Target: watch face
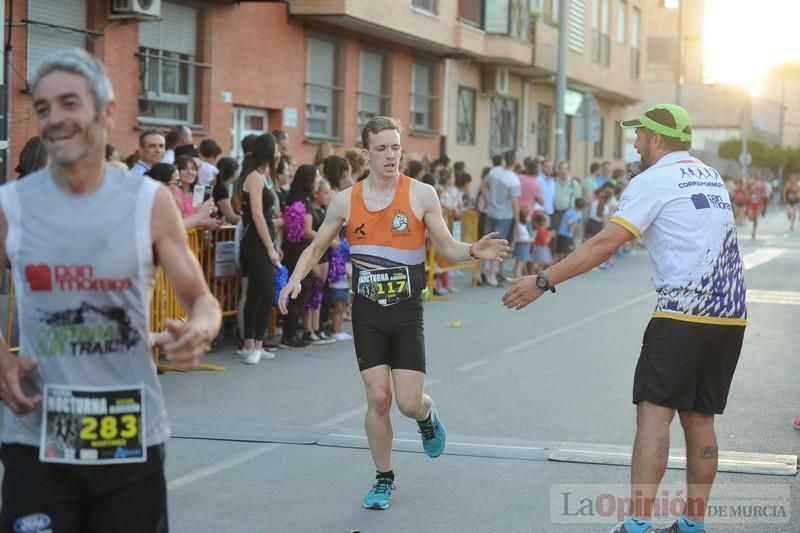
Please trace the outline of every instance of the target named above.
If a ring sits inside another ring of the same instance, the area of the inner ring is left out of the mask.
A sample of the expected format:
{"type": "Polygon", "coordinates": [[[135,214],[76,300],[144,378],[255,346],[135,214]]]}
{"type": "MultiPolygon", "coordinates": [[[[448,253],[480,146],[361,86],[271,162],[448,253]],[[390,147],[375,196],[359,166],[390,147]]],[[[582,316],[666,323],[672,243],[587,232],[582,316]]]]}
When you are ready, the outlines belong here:
{"type": "Polygon", "coordinates": [[[549,284],[548,280],[544,277],[539,275],[536,279],[536,283],[537,287],[541,289],[545,289],[547,288],[549,284]]]}

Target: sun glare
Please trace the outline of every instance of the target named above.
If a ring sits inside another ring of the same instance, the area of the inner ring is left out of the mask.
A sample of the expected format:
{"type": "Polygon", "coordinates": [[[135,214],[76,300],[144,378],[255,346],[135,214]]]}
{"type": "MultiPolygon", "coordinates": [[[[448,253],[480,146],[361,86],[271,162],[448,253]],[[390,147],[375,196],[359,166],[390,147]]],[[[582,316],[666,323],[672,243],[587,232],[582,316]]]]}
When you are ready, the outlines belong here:
{"type": "Polygon", "coordinates": [[[797,41],[797,22],[800,18],[800,0],[762,0],[755,4],[750,0],[706,0],[704,36],[704,51],[705,77],[707,81],[744,86],[753,94],[759,94],[768,71],[773,67],[782,63],[800,60],[800,46],[797,41]]]}

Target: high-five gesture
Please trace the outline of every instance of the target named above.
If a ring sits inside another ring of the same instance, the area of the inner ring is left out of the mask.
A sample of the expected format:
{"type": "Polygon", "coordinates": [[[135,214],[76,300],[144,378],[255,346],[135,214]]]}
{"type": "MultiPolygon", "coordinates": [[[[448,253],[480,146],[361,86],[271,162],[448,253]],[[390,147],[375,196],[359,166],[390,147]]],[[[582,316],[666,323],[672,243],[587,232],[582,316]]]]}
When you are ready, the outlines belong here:
{"type": "Polygon", "coordinates": [[[498,239],[499,232],[492,232],[485,235],[477,242],[470,246],[470,256],[476,259],[502,262],[507,256],[510,251],[509,242],[505,239],[498,239]]]}

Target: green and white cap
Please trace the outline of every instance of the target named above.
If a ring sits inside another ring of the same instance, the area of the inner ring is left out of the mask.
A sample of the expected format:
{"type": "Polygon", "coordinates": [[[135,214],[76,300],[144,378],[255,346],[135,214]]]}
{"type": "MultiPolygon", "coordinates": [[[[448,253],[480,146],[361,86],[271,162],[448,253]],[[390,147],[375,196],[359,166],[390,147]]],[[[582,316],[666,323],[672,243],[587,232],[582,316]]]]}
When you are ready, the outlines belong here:
{"type": "Polygon", "coordinates": [[[685,109],[680,106],[672,104],[657,104],[645,110],[638,118],[621,122],[620,125],[623,128],[637,128],[642,127],[665,136],[677,138],[682,141],[691,141],[691,120],[685,109]]]}

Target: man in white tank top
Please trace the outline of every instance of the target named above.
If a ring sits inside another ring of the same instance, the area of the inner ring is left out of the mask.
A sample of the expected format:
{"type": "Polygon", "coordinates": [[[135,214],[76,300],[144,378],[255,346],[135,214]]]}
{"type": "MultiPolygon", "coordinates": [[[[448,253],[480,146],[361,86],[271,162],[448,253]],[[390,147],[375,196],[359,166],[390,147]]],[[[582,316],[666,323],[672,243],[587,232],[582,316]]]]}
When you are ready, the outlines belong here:
{"type": "Polygon", "coordinates": [[[156,264],[161,264],[189,314],[187,322],[168,321],[165,354],[179,368],[192,369],[202,360],[208,340],[217,335],[221,320],[219,305],[207,288],[199,265],[187,245],[185,232],[171,192],[153,180],[106,167],[103,154],[116,109],[113,91],[101,63],[81,49],[60,51],[44,59],[32,80],[34,112],[52,166],[0,188],[0,263],[11,262],[20,328],[20,353],[16,357],[0,339],[0,392],[4,401],[1,457],[4,467],[0,531],[119,532],[167,532],[166,486],[163,469],[164,443],[169,435],[163,398],[148,344],[150,296],[156,264]]]}

